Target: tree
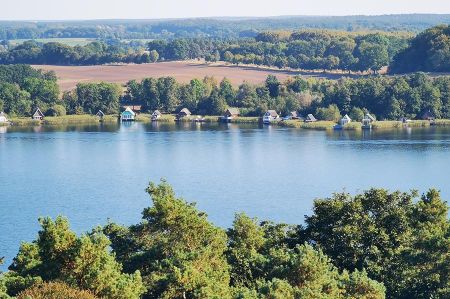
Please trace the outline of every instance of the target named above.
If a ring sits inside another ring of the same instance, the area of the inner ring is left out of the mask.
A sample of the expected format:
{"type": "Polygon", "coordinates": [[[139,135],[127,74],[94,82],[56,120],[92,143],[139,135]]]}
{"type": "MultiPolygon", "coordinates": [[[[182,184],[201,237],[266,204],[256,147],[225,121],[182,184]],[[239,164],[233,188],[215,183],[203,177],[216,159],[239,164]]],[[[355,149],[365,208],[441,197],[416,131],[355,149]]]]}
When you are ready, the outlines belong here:
{"type": "MultiPolygon", "coordinates": [[[[189,204],[180,198],[176,198],[173,189],[163,180],[159,185],[150,184],[147,191],[152,198],[153,206],[143,211],[143,222],[131,228],[134,233],[132,237],[132,246],[126,254],[130,263],[129,268],[141,269],[148,291],[147,296],[161,298],[228,298],[230,293],[229,286],[229,271],[225,256],[226,246],[226,237],[225,232],[209,223],[205,214],[198,211],[193,204],[189,204]]],[[[111,244],[114,251],[119,250],[123,245],[120,238],[111,244]]],[[[109,236],[115,231],[109,226],[109,236]]]]}
{"type": "Polygon", "coordinates": [[[278,97],[279,93],[279,89],[281,84],[277,78],[273,75],[268,75],[267,79],[266,77],[265,85],[268,89],[270,94],[270,97],[274,98],[278,97]]]}
{"type": "Polygon", "coordinates": [[[98,298],[88,291],[82,291],[71,287],[66,284],[58,282],[52,282],[48,283],[44,283],[35,285],[31,287],[20,293],[17,297],[17,299],[26,299],[30,298],[37,299],[59,299],[63,298],[68,299],[94,299],[98,298]]]}
{"type": "Polygon", "coordinates": [[[149,58],[150,62],[154,63],[158,61],[159,59],[159,53],[155,50],[151,50],[149,53],[149,58]]]}
{"type": "Polygon", "coordinates": [[[23,278],[32,277],[42,278],[45,282],[59,280],[84,290],[89,290],[101,297],[105,296],[109,298],[138,298],[145,290],[142,283],[140,274],[137,270],[134,274],[121,274],[121,265],[115,261],[114,257],[108,250],[109,242],[105,235],[97,229],[80,237],[70,230],[67,219],[58,216],[54,221],[49,218],[43,218],[39,220],[42,227],[38,234],[38,238],[32,243],[23,243],[10,268],[13,274],[23,278]]]}
{"type": "Polygon", "coordinates": [[[318,108],[316,112],[316,116],[317,116],[319,120],[334,121],[336,122],[340,120],[341,116],[339,109],[336,104],[332,104],[325,108],[318,108]]]}
{"type": "Polygon", "coordinates": [[[379,71],[383,67],[389,65],[389,58],[388,54],[387,47],[382,44],[377,43],[377,44],[364,41],[358,46],[359,69],[362,71],[367,70],[371,70],[375,73],[379,71]]]}

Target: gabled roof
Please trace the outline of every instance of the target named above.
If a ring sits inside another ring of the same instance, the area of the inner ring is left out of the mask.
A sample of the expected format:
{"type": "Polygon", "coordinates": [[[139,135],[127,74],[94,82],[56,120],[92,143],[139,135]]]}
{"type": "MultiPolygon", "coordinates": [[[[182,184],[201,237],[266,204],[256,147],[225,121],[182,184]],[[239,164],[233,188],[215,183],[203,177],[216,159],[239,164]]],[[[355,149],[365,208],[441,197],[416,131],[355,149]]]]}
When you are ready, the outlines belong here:
{"type": "Polygon", "coordinates": [[[33,117],[36,116],[44,117],[44,115],[40,109],[39,107],[38,107],[33,114],[33,117]]]}
{"type": "Polygon", "coordinates": [[[127,112],[131,113],[134,117],[135,116],[135,112],[132,111],[130,107],[127,107],[125,111],[121,112],[123,113],[127,112]]]}
{"type": "Polygon", "coordinates": [[[225,111],[228,112],[232,115],[239,115],[240,113],[239,109],[237,108],[229,108],[225,111]]]}
{"type": "Polygon", "coordinates": [[[294,117],[298,117],[298,112],[296,111],[291,111],[290,114],[290,116],[294,117]]]}
{"type": "Polygon", "coordinates": [[[187,115],[191,115],[191,112],[186,108],[184,108],[180,110],[179,114],[183,113],[187,115]]]}
{"type": "Polygon", "coordinates": [[[155,110],[152,114],[153,115],[162,115],[162,114],[159,110],[155,110]]]}
{"type": "Polygon", "coordinates": [[[105,115],[102,110],[99,110],[96,114],[96,116],[104,116],[105,115]]]}
{"type": "Polygon", "coordinates": [[[274,110],[269,110],[265,113],[267,114],[267,113],[271,114],[269,115],[273,117],[278,117],[278,113],[274,110]]]}
{"type": "Polygon", "coordinates": [[[375,117],[374,118],[371,114],[367,113],[365,115],[365,119],[370,119],[371,121],[375,121],[376,120],[375,117]]]}
{"type": "Polygon", "coordinates": [[[306,118],[306,120],[316,121],[316,119],[312,114],[308,114],[306,118]]]}
{"type": "Polygon", "coordinates": [[[347,114],[341,119],[344,120],[351,121],[351,119],[347,114]]]}

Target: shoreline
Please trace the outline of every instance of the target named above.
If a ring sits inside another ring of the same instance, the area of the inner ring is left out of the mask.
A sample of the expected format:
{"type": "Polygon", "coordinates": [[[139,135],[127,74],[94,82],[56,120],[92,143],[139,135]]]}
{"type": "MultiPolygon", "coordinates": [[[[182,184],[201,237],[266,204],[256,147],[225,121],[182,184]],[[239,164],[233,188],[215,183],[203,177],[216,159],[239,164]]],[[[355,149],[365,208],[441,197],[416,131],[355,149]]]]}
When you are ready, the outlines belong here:
{"type": "MultiPolygon", "coordinates": [[[[51,117],[46,117],[42,120],[34,120],[28,117],[11,118],[10,124],[0,124],[2,126],[28,127],[35,126],[52,126],[69,124],[74,125],[106,123],[112,123],[119,122],[119,115],[107,115],[100,119],[94,115],[82,114],[84,115],[71,115],[51,117]]],[[[375,121],[372,125],[372,129],[390,129],[437,126],[438,127],[450,127],[450,119],[438,119],[432,122],[425,120],[413,120],[405,124],[400,121],[375,121]]],[[[318,130],[332,130],[336,123],[332,121],[320,121],[308,123],[298,120],[280,120],[269,124],[271,125],[289,128],[294,128],[318,130]]],[[[258,124],[262,123],[262,117],[236,117],[230,121],[230,123],[241,124],[258,124]]],[[[164,114],[156,122],[169,123],[176,123],[176,118],[174,114],[164,114]]],[[[362,130],[362,123],[358,122],[351,122],[343,127],[342,130],[362,130]]],[[[152,122],[150,114],[144,113],[136,116],[135,122],[148,123],[152,122]]],[[[219,116],[202,116],[203,123],[221,123],[219,116]]],[[[195,122],[197,115],[191,115],[193,116],[178,120],[180,122],[195,122]]]]}

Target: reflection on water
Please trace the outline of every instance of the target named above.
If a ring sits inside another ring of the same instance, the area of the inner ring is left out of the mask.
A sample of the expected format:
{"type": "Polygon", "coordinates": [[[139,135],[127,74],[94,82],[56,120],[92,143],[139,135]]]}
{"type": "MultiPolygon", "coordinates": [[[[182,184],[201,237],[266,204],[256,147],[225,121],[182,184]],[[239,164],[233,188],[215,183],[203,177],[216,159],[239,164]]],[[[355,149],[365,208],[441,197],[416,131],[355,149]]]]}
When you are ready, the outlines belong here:
{"type": "Polygon", "coordinates": [[[314,198],[328,196],[333,192],[345,190],[353,193],[373,186],[405,190],[415,188],[422,192],[433,186],[441,190],[447,200],[450,194],[448,181],[450,130],[438,127],[371,131],[320,131],[282,128],[247,124],[243,125],[212,123],[170,123],[159,122],[144,124],[140,123],[19,127],[0,127],[0,232],[0,253],[6,255],[9,261],[18,248],[20,240],[32,240],[37,232],[37,217],[44,215],[55,216],[59,214],[68,215],[74,229],[80,232],[105,223],[108,218],[125,224],[138,222],[141,210],[151,203],[144,191],[149,180],[157,181],[162,177],[167,179],[178,193],[190,201],[196,201],[200,209],[206,211],[213,222],[222,226],[230,226],[235,212],[245,211],[252,216],[291,223],[302,223],[304,215],[309,213],[314,198]]]}

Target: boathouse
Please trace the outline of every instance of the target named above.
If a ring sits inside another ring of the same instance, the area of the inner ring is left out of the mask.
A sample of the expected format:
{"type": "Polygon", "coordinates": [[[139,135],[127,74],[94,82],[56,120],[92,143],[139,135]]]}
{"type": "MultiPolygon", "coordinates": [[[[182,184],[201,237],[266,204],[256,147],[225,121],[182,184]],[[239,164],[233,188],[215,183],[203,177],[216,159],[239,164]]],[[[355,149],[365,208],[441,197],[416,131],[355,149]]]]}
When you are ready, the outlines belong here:
{"type": "Polygon", "coordinates": [[[305,122],[316,122],[317,120],[312,114],[308,114],[306,118],[305,117],[305,122]]]}
{"type": "Polygon", "coordinates": [[[191,116],[191,112],[186,108],[182,108],[184,109],[181,109],[179,113],[177,114],[176,118],[179,120],[183,118],[191,116]]]}
{"type": "Polygon", "coordinates": [[[99,119],[103,119],[103,118],[105,115],[102,110],[99,110],[96,114],[96,115],[99,119]]]}
{"type": "Polygon", "coordinates": [[[344,126],[352,121],[350,117],[346,114],[340,121],[340,125],[343,126],[344,126]]]}
{"type": "Polygon", "coordinates": [[[38,107],[33,114],[32,117],[33,120],[42,120],[44,119],[44,115],[40,109],[39,107],[38,107]]]}
{"type": "Polygon", "coordinates": [[[370,114],[368,113],[367,112],[362,120],[362,129],[370,129],[372,128],[372,124],[375,120],[375,118],[370,114]]]}
{"type": "Polygon", "coordinates": [[[239,116],[240,114],[240,112],[238,108],[228,108],[225,112],[222,118],[222,120],[226,121],[230,121],[235,118],[239,116]]]}
{"type": "Polygon", "coordinates": [[[155,110],[152,114],[151,116],[151,120],[154,121],[155,121],[161,117],[162,115],[162,114],[159,110],[155,110]]]}
{"type": "Polygon", "coordinates": [[[131,108],[127,107],[126,110],[121,113],[121,121],[134,121],[135,119],[136,113],[131,110],[131,108]]]}
{"type": "Polygon", "coordinates": [[[279,117],[278,113],[274,110],[269,110],[264,114],[263,119],[263,123],[269,123],[277,120],[279,117]]]}

